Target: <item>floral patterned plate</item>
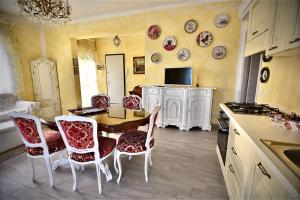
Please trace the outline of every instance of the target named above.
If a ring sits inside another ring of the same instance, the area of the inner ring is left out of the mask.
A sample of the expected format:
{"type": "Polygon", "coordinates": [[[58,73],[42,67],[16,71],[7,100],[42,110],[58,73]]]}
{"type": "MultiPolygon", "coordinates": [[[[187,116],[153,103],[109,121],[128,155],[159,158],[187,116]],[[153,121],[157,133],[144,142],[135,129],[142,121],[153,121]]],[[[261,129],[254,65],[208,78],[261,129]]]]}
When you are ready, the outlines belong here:
{"type": "Polygon", "coordinates": [[[210,45],[212,43],[213,39],[213,38],[212,34],[208,31],[204,31],[202,32],[198,35],[196,40],[198,45],[202,47],[206,47],[210,45]]]}
{"type": "Polygon", "coordinates": [[[184,28],[187,33],[192,33],[196,31],[197,27],[198,26],[196,21],[192,19],[190,20],[189,20],[185,23],[184,28]]]}
{"type": "Polygon", "coordinates": [[[212,53],[213,58],[217,59],[221,59],[225,57],[226,55],[226,48],[223,46],[217,46],[213,48],[212,53]]]}
{"type": "Polygon", "coordinates": [[[168,36],[168,38],[167,36],[163,42],[163,46],[167,51],[171,51],[171,50],[175,49],[176,45],[177,47],[177,42],[175,37],[173,36],[168,36]]]}
{"type": "Polygon", "coordinates": [[[187,60],[190,56],[190,53],[188,49],[184,48],[183,48],[179,50],[177,54],[177,58],[182,61],[183,61],[187,60]]]}
{"type": "Polygon", "coordinates": [[[148,28],[148,32],[147,33],[149,38],[153,40],[157,40],[155,39],[159,38],[160,34],[161,34],[161,30],[159,26],[157,25],[152,25],[148,28]]]}
{"type": "Polygon", "coordinates": [[[160,53],[153,53],[151,56],[151,61],[156,64],[160,62],[161,61],[161,57],[160,53]]]}

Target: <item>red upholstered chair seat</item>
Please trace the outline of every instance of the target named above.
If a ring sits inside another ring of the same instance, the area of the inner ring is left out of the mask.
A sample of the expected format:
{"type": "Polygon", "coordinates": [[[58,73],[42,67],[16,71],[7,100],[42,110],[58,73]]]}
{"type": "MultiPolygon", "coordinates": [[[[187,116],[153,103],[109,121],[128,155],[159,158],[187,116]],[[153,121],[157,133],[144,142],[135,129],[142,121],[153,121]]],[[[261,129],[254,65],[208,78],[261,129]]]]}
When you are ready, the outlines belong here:
{"type": "MultiPolygon", "coordinates": [[[[104,137],[100,136],[98,137],[99,145],[99,149],[100,157],[102,158],[111,153],[115,147],[116,145],[116,140],[112,138],[104,137]]],[[[72,153],[70,157],[72,158],[70,159],[80,162],[84,162],[91,161],[95,160],[94,153],[92,152],[90,153],[80,154],[76,153],[72,153]]]]}
{"type": "MultiPolygon", "coordinates": [[[[120,136],[119,141],[118,139],[117,150],[119,150],[121,152],[136,153],[146,151],[146,147],[145,145],[147,136],[147,132],[140,131],[136,130],[131,130],[127,132],[126,132],[120,136]]],[[[153,147],[154,143],[154,139],[153,138],[150,142],[150,148],[153,147]]]]}
{"type": "MultiPolygon", "coordinates": [[[[43,134],[45,138],[49,150],[49,154],[51,154],[61,150],[65,148],[65,145],[61,136],[59,132],[58,131],[50,130],[49,131],[45,131],[43,134]]],[[[41,147],[26,147],[26,150],[28,154],[35,156],[39,155],[43,155],[43,148],[41,147]]]]}

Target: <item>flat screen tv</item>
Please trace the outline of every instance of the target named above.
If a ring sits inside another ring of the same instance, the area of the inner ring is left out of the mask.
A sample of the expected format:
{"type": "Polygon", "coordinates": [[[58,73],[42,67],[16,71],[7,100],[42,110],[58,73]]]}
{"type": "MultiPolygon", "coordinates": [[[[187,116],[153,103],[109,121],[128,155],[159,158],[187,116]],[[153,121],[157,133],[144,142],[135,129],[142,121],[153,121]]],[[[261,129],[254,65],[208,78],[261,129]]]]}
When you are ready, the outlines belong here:
{"type": "Polygon", "coordinates": [[[178,85],[192,85],[192,71],[191,67],[185,67],[183,68],[165,68],[165,84],[167,85],[171,84],[178,85]]]}

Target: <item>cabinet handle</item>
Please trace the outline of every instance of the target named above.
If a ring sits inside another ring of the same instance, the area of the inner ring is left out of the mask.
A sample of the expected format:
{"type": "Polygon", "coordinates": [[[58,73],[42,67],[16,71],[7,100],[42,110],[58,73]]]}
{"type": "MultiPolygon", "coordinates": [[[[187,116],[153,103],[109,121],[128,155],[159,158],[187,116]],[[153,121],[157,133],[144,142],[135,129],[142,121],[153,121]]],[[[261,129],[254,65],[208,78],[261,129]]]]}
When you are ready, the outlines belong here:
{"type": "Polygon", "coordinates": [[[235,172],[231,164],[229,164],[230,173],[231,171],[234,175],[235,173],[235,172]]]}
{"type": "Polygon", "coordinates": [[[290,44],[291,42],[291,44],[295,42],[300,41],[300,38],[298,38],[294,39],[294,40],[289,42],[290,44]]]}
{"type": "Polygon", "coordinates": [[[233,153],[233,154],[237,155],[237,153],[234,147],[231,148],[231,149],[233,153]]]}
{"type": "Polygon", "coordinates": [[[257,34],[259,31],[255,31],[251,34],[253,35],[257,34]]]}
{"type": "Polygon", "coordinates": [[[234,128],[234,132],[236,135],[240,135],[240,133],[235,129],[234,128]]]}
{"type": "Polygon", "coordinates": [[[278,46],[275,46],[268,49],[270,51],[274,49],[278,48],[278,46]]]}
{"type": "Polygon", "coordinates": [[[271,176],[263,166],[261,162],[260,161],[257,165],[260,169],[262,173],[263,174],[269,178],[270,180],[271,178],[271,176]]]}

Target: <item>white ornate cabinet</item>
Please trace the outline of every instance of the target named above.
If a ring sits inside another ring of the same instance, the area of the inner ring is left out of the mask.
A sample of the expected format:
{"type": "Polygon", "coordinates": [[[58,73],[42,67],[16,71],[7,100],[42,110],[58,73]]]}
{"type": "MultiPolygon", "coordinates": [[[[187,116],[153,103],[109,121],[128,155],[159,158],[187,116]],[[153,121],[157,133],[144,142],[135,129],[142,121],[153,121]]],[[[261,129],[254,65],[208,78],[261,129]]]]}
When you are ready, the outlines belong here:
{"type": "Polygon", "coordinates": [[[182,87],[169,87],[151,86],[147,86],[143,88],[142,106],[146,111],[151,112],[156,104],[160,104],[162,108],[159,114],[158,119],[156,123],[158,127],[165,127],[169,125],[173,125],[177,126],[181,130],[188,130],[193,127],[200,127],[204,130],[211,130],[211,125],[210,121],[211,117],[212,100],[213,94],[213,88],[204,88],[182,87]]]}

